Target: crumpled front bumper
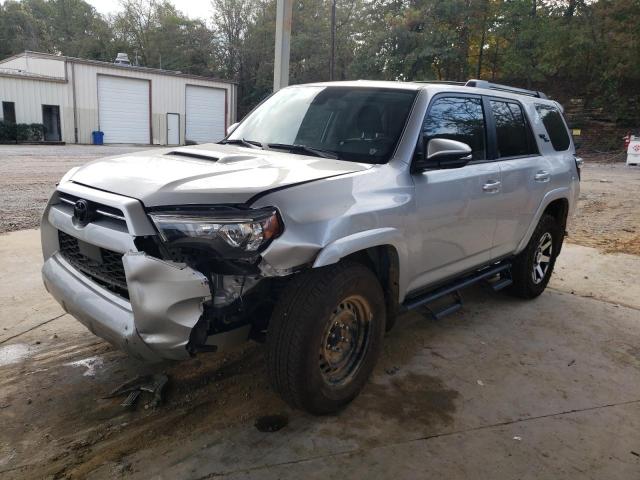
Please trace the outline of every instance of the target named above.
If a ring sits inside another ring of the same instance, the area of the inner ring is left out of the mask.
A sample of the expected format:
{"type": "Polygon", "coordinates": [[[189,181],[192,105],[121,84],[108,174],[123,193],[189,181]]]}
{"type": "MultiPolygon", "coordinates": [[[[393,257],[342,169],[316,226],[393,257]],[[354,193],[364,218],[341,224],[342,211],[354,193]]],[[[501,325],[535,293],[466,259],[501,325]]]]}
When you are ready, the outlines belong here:
{"type": "Polygon", "coordinates": [[[147,361],[159,361],[165,359],[179,360],[189,357],[186,347],[192,330],[202,315],[203,303],[211,298],[207,278],[188,267],[163,261],[139,252],[131,252],[123,256],[130,296],[130,302],[108,291],[80,273],[58,253],[45,260],[42,272],[44,283],[50,294],[62,305],[64,309],[82,323],[93,333],[136,358],[147,361]]]}
{"type": "Polygon", "coordinates": [[[185,265],[165,261],[150,256],[136,248],[134,237],[155,234],[140,201],[68,182],[61,184],[50,200],[42,218],[41,231],[44,261],[42,272],[44,284],[52,296],[73,316],[95,334],[135,357],[144,361],[177,360],[187,358],[189,354],[186,348],[193,329],[202,316],[205,302],[212,299],[207,277],[185,265]],[[125,298],[106,288],[68,262],[60,252],[59,231],[88,244],[121,254],[129,299],[125,298]],[[60,200],[60,194],[81,198],[99,205],[119,210],[124,215],[124,222],[107,217],[101,217],[84,226],[73,223],[73,207],[60,200]]]}

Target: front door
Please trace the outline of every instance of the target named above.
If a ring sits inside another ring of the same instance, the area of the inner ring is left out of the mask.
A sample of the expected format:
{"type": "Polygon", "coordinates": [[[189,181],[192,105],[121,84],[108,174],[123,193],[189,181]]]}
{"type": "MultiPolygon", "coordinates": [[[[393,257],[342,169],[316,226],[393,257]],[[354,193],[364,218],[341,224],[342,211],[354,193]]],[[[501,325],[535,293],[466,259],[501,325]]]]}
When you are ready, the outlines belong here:
{"type": "Polygon", "coordinates": [[[60,117],[59,110],[59,106],[55,105],[42,105],[42,113],[44,129],[44,141],[61,141],[60,117]]]}
{"type": "Polygon", "coordinates": [[[500,172],[498,164],[487,160],[487,141],[482,99],[476,95],[441,94],[432,100],[423,124],[425,143],[434,138],[446,138],[467,143],[472,149],[472,159],[469,164],[461,168],[432,170],[414,174],[415,194],[418,221],[411,239],[411,256],[414,270],[408,290],[415,290],[441,281],[480,266],[490,261],[497,218],[495,213],[500,194],[500,172]]]}
{"type": "Polygon", "coordinates": [[[180,118],[179,114],[173,113],[167,113],[167,145],[180,145],[180,118]]]}

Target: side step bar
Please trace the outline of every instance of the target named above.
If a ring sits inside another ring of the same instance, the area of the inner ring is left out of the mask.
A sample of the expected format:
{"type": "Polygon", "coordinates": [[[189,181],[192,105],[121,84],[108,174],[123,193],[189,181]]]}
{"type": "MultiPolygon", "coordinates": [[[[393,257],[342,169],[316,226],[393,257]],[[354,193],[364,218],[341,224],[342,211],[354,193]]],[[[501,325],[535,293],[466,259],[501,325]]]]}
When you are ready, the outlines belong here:
{"type": "Polygon", "coordinates": [[[462,299],[460,295],[459,290],[490,278],[499,275],[499,279],[488,284],[495,291],[500,290],[512,284],[511,273],[511,263],[505,262],[478,271],[421,295],[412,296],[404,301],[402,306],[407,310],[411,310],[425,306],[448,295],[453,295],[455,301],[450,305],[434,312],[429,310],[436,319],[442,318],[444,316],[458,310],[462,305],[462,299]]]}

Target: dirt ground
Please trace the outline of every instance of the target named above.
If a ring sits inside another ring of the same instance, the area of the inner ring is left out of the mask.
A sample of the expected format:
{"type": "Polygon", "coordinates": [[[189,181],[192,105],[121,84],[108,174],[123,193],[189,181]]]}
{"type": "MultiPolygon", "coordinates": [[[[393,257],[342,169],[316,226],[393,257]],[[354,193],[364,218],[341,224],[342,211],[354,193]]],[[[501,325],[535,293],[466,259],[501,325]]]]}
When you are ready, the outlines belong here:
{"type": "MultiPolygon", "coordinates": [[[[0,235],[0,479],[62,478],[189,478],[328,479],[365,478],[589,479],[626,480],[640,478],[640,282],[638,191],[640,169],[590,162],[585,166],[579,210],[548,290],[533,302],[524,302],[477,287],[464,291],[465,308],[438,323],[419,313],[405,314],[385,340],[383,353],[372,379],[355,402],[338,415],[316,418],[288,408],[268,386],[264,363],[264,345],[252,344],[231,352],[201,355],[187,362],[146,365],[131,359],[93,335],[59,307],[44,290],[40,277],[41,257],[38,230],[24,230],[0,235]],[[161,404],[155,408],[145,393],[133,409],[120,406],[125,397],[105,398],[115,387],[137,376],[162,372],[170,378],[161,404]],[[267,415],[283,415],[288,424],[276,433],[257,431],[255,421],[267,415]]],[[[126,152],[107,147],[27,147],[0,147],[0,232],[34,226],[56,180],[70,167],[99,156],[126,152]]]]}
{"type": "Polygon", "coordinates": [[[597,248],[604,252],[619,252],[640,255],[640,167],[628,167],[621,163],[598,163],[598,156],[590,158],[585,165],[581,186],[581,192],[577,211],[570,226],[568,242],[597,248]]]}

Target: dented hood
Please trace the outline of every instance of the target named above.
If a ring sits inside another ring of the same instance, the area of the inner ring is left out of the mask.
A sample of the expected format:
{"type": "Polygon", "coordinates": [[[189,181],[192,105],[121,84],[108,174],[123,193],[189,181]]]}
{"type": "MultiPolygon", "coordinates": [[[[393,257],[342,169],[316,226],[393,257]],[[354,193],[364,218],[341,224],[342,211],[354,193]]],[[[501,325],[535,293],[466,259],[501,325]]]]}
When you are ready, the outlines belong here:
{"type": "Polygon", "coordinates": [[[196,146],[145,151],[97,160],[78,169],[69,179],[74,182],[141,200],[147,206],[225,203],[244,203],[255,195],[269,190],[338,175],[361,171],[371,167],[365,164],[292,154],[282,151],[268,151],[221,144],[208,144],[196,146]]]}

